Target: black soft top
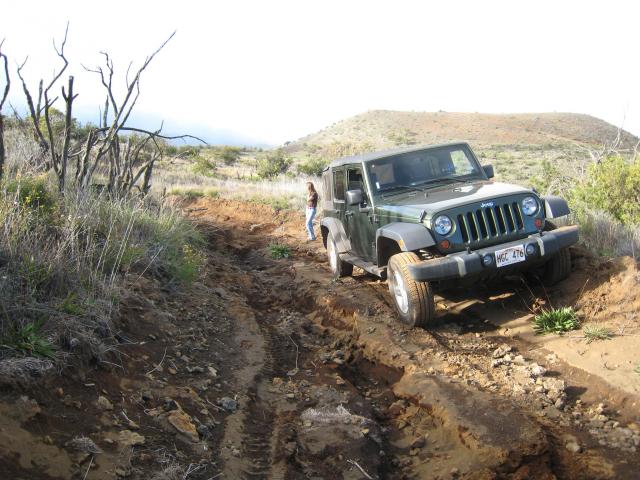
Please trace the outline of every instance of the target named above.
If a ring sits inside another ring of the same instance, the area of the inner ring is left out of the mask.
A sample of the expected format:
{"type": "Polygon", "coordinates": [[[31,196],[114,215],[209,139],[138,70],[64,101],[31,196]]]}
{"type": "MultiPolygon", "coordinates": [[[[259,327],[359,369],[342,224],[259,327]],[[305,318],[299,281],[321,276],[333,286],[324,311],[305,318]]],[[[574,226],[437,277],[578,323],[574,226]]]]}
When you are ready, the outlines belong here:
{"type": "Polygon", "coordinates": [[[448,146],[463,145],[468,146],[468,142],[452,142],[440,144],[416,146],[401,148],[391,149],[380,151],[372,152],[351,156],[339,158],[331,162],[327,168],[333,168],[350,164],[356,164],[375,160],[400,154],[409,153],[420,151],[424,151],[448,146]]]}

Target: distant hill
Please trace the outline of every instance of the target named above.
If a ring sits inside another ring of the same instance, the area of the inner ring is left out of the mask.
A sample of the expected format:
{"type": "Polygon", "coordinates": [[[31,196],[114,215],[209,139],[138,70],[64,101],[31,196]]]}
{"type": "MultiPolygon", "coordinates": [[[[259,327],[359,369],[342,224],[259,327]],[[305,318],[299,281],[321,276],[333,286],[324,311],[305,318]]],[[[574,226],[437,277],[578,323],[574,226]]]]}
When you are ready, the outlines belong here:
{"type": "Polygon", "coordinates": [[[476,113],[430,112],[411,112],[376,110],[351,117],[286,145],[285,149],[297,163],[316,157],[327,162],[335,158],[371,151],[411,145],[431,144],[459,141],[468,141],[484,163],[493,163],[497,168],[497,179],[528,183],[541,175],[544,162],[583,163],[592,160],[588,150],[600,150],[604,144],[610,145],[619,137],[618,150],[633,150],[639,141],[638,137],[600,119],[585,114],[561,113],[490,114],[476,113]]]}
{"type": "MultiPolygon", "coordinates": [[[[602,120],[585,114],[563,113],[499,114],[437,112],[408,112],[378,110],[367,112],[336,123],[318,132],[306,136],[287,146],[289,151],[318,147],[322,148],[336,143],[360,145],[368,145],[373,149],[388,148],[396,145],[440,143],[464,139],[476,147],[489,147],[499,145],[522,145],[539,146],[563,144],[580,144],[586,146],[597,146],[614,140],[618,134],[618,128],[602,120]]],[[[621,131],[621,147],[633,148],[639,139],[626,131],[621,131]]]]}

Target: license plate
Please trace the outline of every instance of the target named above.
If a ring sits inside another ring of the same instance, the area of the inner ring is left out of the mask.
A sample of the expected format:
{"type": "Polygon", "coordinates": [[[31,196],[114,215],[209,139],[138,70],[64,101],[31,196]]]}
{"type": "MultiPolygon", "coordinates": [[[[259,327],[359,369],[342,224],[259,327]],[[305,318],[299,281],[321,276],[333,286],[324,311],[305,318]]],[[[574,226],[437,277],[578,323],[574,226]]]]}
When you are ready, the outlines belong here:
{"type": "Polygon", "coordinates": [[[516,246],[510,247],[504,249],[498,250],[495,253],[496,263],[497,267],[502,267],[513,264],[525,261],[525,251],[523,245],[516,246]]]}

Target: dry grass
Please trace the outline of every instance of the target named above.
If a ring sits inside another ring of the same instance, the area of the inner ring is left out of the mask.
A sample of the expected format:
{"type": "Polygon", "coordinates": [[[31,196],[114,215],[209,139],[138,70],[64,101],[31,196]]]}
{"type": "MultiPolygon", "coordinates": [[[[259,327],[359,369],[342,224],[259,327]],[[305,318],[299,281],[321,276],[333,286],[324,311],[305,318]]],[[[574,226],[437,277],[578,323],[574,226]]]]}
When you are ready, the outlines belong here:
{"type": "Polygon", "coordinates": [[[292,178],[283,175],[274,180],[245,180],[229,178],[224,179],[199,175],[195,174],[188,169],[175,170],[159,169],[156,171],[155,186],[157,191],[194,198],[207,196],[259,202],[271,205],[277,209],[297,209],[302,210],[306,204],[306,181],[312,181],[319,186],[319,179],[315,178],[298,177],[292,178]]]}
{"type": "Polygon", "coordinates": [[[608,256],[622,256],[627,255],[636,258],[640,255],[640,226],[625,226],[608,214],[604,212],[585,211],[576,221],[580,226],[581,241],[589,250],[601,255],[608,256]]]}
{"type": "Polygon", "coordinates": [[[1,374],[8,379],[32,376],[42,369],[35,360],[23,364],[9,359],[38,356],[54,357],[54,363],[104,362],[117,351],[117,341],[112,330],[111,320],[118,310],[120,293],[127,272],[159,276],[169,284],[190,281],[197,274],[201,259],[197,248],[200,238],[193,227],[181,216],[153,198],[113,198],[104,193],[68,189],[63,197],[57,191],[54,178],[41,172],[32,161],[37,150],[32,139],[11,130],[8,136],[8,170],[0,185],[0,352],[1,374]]]}

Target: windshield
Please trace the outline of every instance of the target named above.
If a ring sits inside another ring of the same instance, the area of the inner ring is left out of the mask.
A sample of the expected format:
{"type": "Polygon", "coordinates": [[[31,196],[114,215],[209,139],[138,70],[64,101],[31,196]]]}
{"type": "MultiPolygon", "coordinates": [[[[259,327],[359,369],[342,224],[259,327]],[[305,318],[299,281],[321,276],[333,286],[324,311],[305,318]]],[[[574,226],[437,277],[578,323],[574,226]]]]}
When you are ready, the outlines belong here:
{"type": "Polygon", "coordinates": [[[420,190],[448,183],[485,178],[467,146],[463,145],[454,145],[400,154],[372,161],[367,164],[367,169],[374,194],[394,193],[411,189],[420,190]]]}

